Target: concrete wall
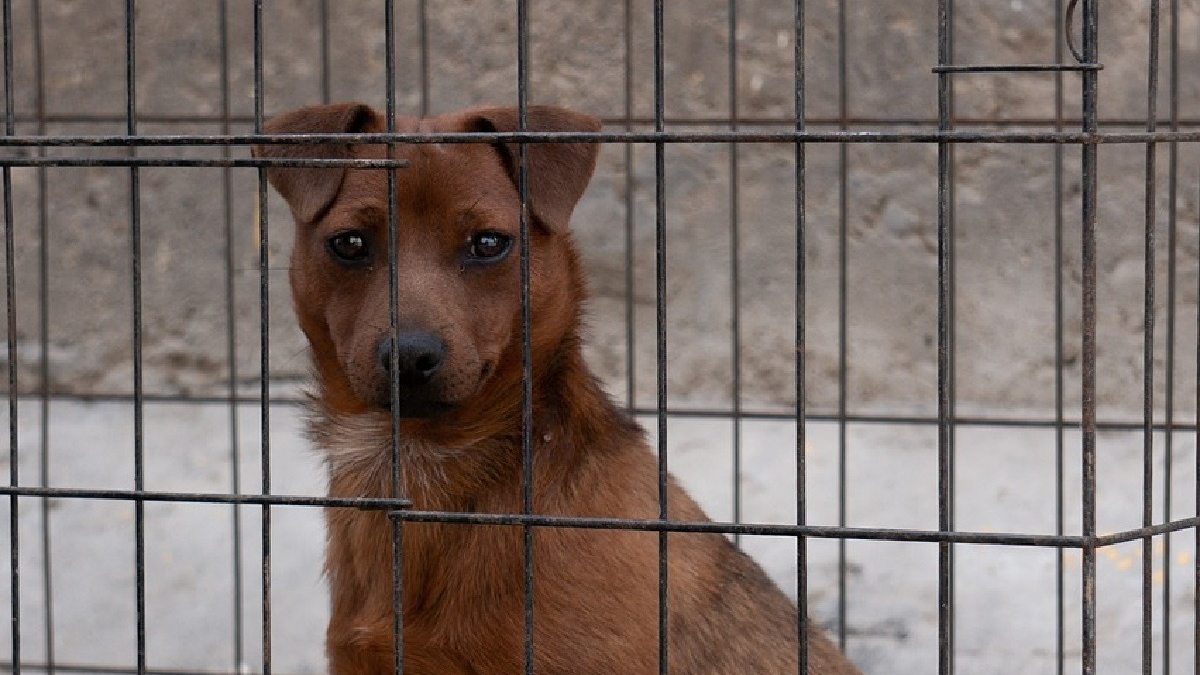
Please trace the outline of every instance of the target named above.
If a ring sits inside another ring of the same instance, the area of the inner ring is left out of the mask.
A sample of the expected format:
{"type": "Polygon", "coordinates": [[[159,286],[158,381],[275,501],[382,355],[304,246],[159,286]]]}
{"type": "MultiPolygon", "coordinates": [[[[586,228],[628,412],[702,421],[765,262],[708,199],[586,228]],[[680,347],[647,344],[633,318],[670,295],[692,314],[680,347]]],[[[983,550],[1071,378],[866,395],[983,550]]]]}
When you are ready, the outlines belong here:
{"type": "MultiPolygon", "coordinates": [[[[853,411],[931,412],[936,401],[936,146],[854,144],[847,148],[844,184],[836,145],[809,145],[807,168],[807,389],[813,411],[832,411],[837,401],[839,186],[847,188],[848,404],[853,411]]],[[[1046,412],[1054,399],[1054,149],[1030,145],[969,145],[956,148],[958,396],[961,411],[995,414],[1046,412]]],[[[155,394],[222,394],[228,387],[225,248],[232,247],[237,385],[253,393],[259,376],[258,252],[253,210],[256,172],[233,170],[227,194],[220,169],[160,168],[140,171],[145,388],[155,394]]],[[[120,168],[13,169],[19,387],[39,389],[39,221],[47,226],[49,387],[55,393],[96,394],[131,392],[130,171],[120,168]],[[39,180],[45,185],[46,211],[39,206],[39,180]]],[[[667,148],[669,396],[682,405],[724,405],[731,397],[730,147],[722,145],[672,145],[667,148]]],[[[747,406],[783,407],[794,403],[795,243],[794,149],[788,146],[748,145],[738,148],[742,395],[747,406]]],[[[1145,149],[1134,144],[1101,147],[1099,246],[1099,398],[1105,414],[1136,418],[1141,404],[1145,149]]],[[[932,128],[936,115],[936,2],[847,2],[847,97],[849,118],[870,120],[860,129],[932,128]]],[[[137,4],[137,106],[145,134],[221,132],[220,3],[157,0],[137,4]]],[[[46,134],[121,134],[125,107],[123,2],[42,1],[46,134]]],[[[533,98],[617,119],[626,106],[622,6],[609,0],[533,1],[531,6],[533,98]]],[[[428,1],[429,110],[516,100],[516,32],[514,2],[428,1]]],[[[625,148],[606,146],[596,177],[573,222],[593,281],[590,355],[615,392],[625,392],[625,148]]],[[[715,0],[666,3],[666,112],[669,118],[728,119],[727,3],[715,0]]],[[[786,119],[793,108],[793,2],[741,0],[739,8],[737,109],[744,118],[786,119]]],[[[986,0],[962,5],[955,16],[957,61],[965,63],[1052,62],[1056,40],[1052,2],[986,0]]],[[[321,100],[318,3],[313,0],[267,1],[264,14],[265,104],[269,114],[321,100]]],[[[1144,127],[1149,13],[1143,3],[1109,3],[1103,7],[1100,90],[1102,117],[1144,127]]],[[[382,3],[372,0],[331,1],[331,98],[384,103],[382,3]]],[[[1179,147],[1176,406],[1193,411],[1197,289],[1197,150],[1179,147]]],[[[1056,91],[1051,74],[961,75],[956,80],[956,111],[965,120],[1051,129],[1056,91]]],[[[642,404],[654,398],[654,171],[652,147],[639,146],[634,157],[636,387],[642,404]]],[[[305,346],[291,318],[285,271],[292,227],[285,207],[272,196],[269,218],[271,379],[286,391],[307,378],[305,346]]],[[[1069,145],[1063,153],[1066,370],[1068,404],[1079,398],[1079,148],[1069,145]]],[[[838,114],[838,38],[835,2],[807,2],[807,114],[818,121],[838,114]]],[[[251,3],[231,2],[228,23],[232,131],[247,132],[254,102],[251,3]]],[[[37,100],[31,2],[14,2],[17,132],[35,133],[37,100]]],[[[420,111],[417,4],[397,0],[398,104],[404,114],[420,111]]],[[[1157,400],[1162,403],[1165,357],[1168,152],[1163,146],[1157,159],[1157,400]]],[[[633,109],[642,118],[653,115],[651,2],[633,0],[633,109]]],[[[1180,111],[1189,118],[1200,101],[1200,72],[1191,67],[1200,52],[1200,1],[1180,1],[1180,111]]],[[[216,148],[143,149],[145,155],[220,156],[216,148]]],[[[1063,77],[1066,113],[1078,113],[1078,76],[1063,77]]],[[[1166,115],[1168,62],[1164,57],[1160,112],[1166,115]]]]}

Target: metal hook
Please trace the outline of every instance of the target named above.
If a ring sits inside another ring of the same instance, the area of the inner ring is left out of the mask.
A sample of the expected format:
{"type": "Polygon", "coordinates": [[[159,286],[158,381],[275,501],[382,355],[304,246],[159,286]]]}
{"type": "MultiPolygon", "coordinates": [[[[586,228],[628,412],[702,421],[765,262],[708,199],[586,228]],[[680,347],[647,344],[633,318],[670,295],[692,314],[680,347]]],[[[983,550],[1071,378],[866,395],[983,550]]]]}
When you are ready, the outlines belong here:
{"type": "Polygon", "coordinates": [[[1074,21],[1075,10],[1078,4],[1078,0],[1070,0],[1066,8],[1064,22],[1065,38],[1067,46],[1072,55],[1078,63],[1082,64],[1086,63],[1085,57],[1078,48],[1075,42],[1072,28],[1074,21]]]}

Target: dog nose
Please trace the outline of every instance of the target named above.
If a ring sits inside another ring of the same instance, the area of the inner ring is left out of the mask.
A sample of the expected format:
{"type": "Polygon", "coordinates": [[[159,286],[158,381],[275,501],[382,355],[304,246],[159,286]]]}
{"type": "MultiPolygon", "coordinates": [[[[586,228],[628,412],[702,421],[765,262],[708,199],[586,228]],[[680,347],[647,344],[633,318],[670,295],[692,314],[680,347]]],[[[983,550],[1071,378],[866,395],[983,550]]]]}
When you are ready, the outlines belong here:
{"type": "Polygon", "coordinates": [[[434,377],[441,368],[445,360],[445,345],[441,339],[428,331],[403,331],[398,335],[394,345],[391,335],[385,338],[380,342],[378,349],[379,362],[386,372],[390,372],[393,348],[396,353],[399,380],[404,384],[413,385],[424,384],[434,377]]]}

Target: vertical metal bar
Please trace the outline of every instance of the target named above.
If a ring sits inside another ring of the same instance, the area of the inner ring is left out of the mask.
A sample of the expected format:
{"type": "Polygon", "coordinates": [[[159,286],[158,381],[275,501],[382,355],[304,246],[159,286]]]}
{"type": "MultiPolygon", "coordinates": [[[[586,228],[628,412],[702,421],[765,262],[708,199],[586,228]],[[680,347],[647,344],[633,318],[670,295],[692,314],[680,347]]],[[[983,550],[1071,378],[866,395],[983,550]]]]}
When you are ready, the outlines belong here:
{"type": "MultiPolygon", "coordinates": [[[[389,336],[393,346],[389,353],[389,394],[392,411],[400,411],[400,374],[399,351],[395,346],[399,344],[398,271],[398,223],[396,209],[397,178],[394,167],[387,170],[387,223],[389,336]]],[[[404,629],[403,576],[403,520],[394,517],[391,521],[392,554],[393,626],[393,665],[396,675],[404,675],[403,633],[404,629]]],[[[396,85],[395,15],[394,0],[384,0],[385,26],[385,123],[388,134],[396,131],[396,85]]],[[[400,414],[389,415],[390,428],[391,494],[393,498],[400,498],[405,490],[404,469],[400,451],[400,414]]],[[[387,155],[390,160],[395,157],[395,143],[388,143],[387,155]]]]}
{"type": "MultiPolygon", "coordinates": [[[[237,348],[236,331],[237,323],[235,277],[237,266],[232,201],[232,168],[222,169],[222,190],[225,249],[226,354],[228,361],[228,400],[230,463],[230,492],[235,495],[241,493],[240,477],[241,459],[240,444],[237,348]]],[[[233,664],[236,671],[240,671],[244,662],[244,616],[243,605],[244,585],[242,575],[242,539],[240,509],[232,505],[231,513],[233,606],[232,611],[232,634],[233,664]]],[[[220,39],[220,88],[221,132],[227,136],[231,131],[231,98],[229,68],[229,41],[228,0],[220,0],[218,7],[220,39]]],[[[233,155],[229,145],[221,147],[222,157],[228,158],[233,155]]]]}
{"type": "MultiPolygon", "coordinates": [[[[142,364],[143,360],[143,317],[141,261],[140,174],[139,167],[130,167],[130,195],[129,193],[132,297],[134,442],[134,486],[137,491],[144,490],[144,400],[142,364]]],[[[137,671],[140,675],[146,673],[145,539],[145,502],[138,498],[134,503],[135,511],[136,621],[137,671]]],[[[137,135],[136,46],[136,0],[125,0],[126,80],[126,131],[129,136],[137,135]]],[[[136,145],[128,148],[129,155],[137,155],[136,145]]]]}
{"type": "MultiPolygon", "coordinates": [[[[1168,224],[1167,298],[1166,333],[1164,379],[1164,429],[1163,503],[1162,522],[1172,522],[1174,417],[1176,302],[1176,267],[1178,184],[1178,144],[1172,141],[1168,146],[1168,199],[1167,214],[1168,224]]],[[[1169,125],[1172,132],[1179,130],[1179,23],[1178,0],[1169,0],[1170,25],[1169,44],[1170,74],[1169,79],[1169,125]]],[[[1162,640],[1162,672],[1171,673],[1171,586],[1172,536],[1164,536],[1164,570],[1161,600],[1162,640]]]]}
{"type": "MultiPolygon", "coordinates": [[[[1064,347],[1064,303],[1063,284],[1065,263],[1063,245],[1064,219],[1064,150],[1062,144],[1054,144],[1054,282],[1055,418],[1055,482],[1056,534],[1062,536],[1065,530],[1065,492],[1064,347]]],[[[1056,550],[1055,596],[1056,600],[1056,675],[1064,675],[1066,654],[1065,649],[1065,550],[1060,548],[1056,550]]],[[[1065,38],[1067,27],[1064,21],[1064,0],[1055,0],[1055,39],[1054,63],[1063,63],[1065,38]]],[[[1060,132],[1064,130],[1064,86],[1062,70],[1054,73],[1055,108],[1054,129],[1060,132]]]]}
{"type": "MultiPolygon", "coordinates": [[[[519,231],[522,357],[521,443],[522,451],[522,513],[531,514],[533,510],[532,406],[533,402],[531,338],[529,202],[529,146],[522,142],[519,146],[518,185],[521,206],[519,231]]],[[[527,524],[522,527],[524,575],[524,673],[534,675],[534,574],[533,527],[527,524]]],[[[528,127],[528,95],[530,58],[529,33],[529,0],[517,0],[518,78],[518,131],[525,131],[528,127]]]]}
{"type": "MultiPolygon", "coordinates": [[[[1147,142],[1145,152],[1144,242],[1143,385],[1143,526],[1153,525],[1154,375],[1155,284],[1156,196],[1156,144],[1147,142]]],[[[1143,675],[1151,675],[1153,652],[1152,624],[1153,610],[1153,537],[1147,536],[1142,539],[1142,595],[1141,602],[1142,622],[1141,641],[1142,651],[1141,658],[1143,675]]],[[[1146,112],[1146,130],[1152,133],[1157,129],[1157,107],[1159,66],[1160,0],[1149,0],[1149,33],[1146,112]]]]}
{"type": "MultiPolygon", "coordinates": [[[[636,188],[633,143],[624,143],[625,185],[625,252],[625,324],[626,364],[626,407],[631,412],[636,409],[636,349],[635,276],[634,272],[635,256],[635,205],[634,196],[636,188]]],[[[628,132],[633,130],[633,51],[632,0],[623,0],[624,40],[624,129],[628,132]]]]}
{"type": "Polygon", "coordinates": [[[321,103],[329,103],[332,99],[331,71],[330,26],[329,0],[319,0],[318,11],[321,72],[320,76],[321,88],[321,103]]]}
{"type": "MultiPolygon", "coordinates": [[[[806,402],[806,309],[807,303],[806,260],[806,147],[802,142],[794,145],[795,157],[796,235],[795,347],[796,409],[796,525],[807,525],[806,402]]],[[[806,68],[805,59],[805,0],[794,0],[794,103],[795,129],[800,133],[807,129],[805,105],[806,68]]],[[[808,604],[807,600],[808,574],[807,538],[799,535],[796,539],[797,553],[797,670],[799,675],[808,675],[807,635],[808,631],[808,604]]]]}
{"type": "MultiPolygon", "coordinates": [[[[392,529],[393,589],[393,667],[396,675],[405,675],[403,634],[404,630],[404,605],[403,598],[404,594],[403,571],[403,524],[399,518],[392,518],[392,529]]],[[[396,491],[392,496],[400,496],[402,492],[396,491]]],[[[396,369],[391,372],[396,373],[396,369]]]]}
{"type": "MultiPolygon", "coordinates": [[[[1197,423],[1193,434],[1194,504],[1194,514],[1200,518],[1200,311],[1197,311],[1195,327],[1196,345],[1194,357],[1196,366],[1193,382],[1193,418],[1197,423]]],[[[1200,527],[1193,527],[1193,568],[1192,572],[1193,594],[1193,671],[1195,675],[1200,675],[1200,527]]],[[[1197,294],[1200,295],[1200,275],[1198,275],[1196,285],[1197,294]]]]}
{"type": "MultiPolygon", "coordinates": [[[[38,167],[37,172],[38,228],[39,251],[38,256],[39,387],[39,422],[40,456],[39,485],[44,488],[50,485],[50,384],[51,379],[49,355],[49,209],[47,171],[46,167],[38,167]]],[[[42,595],[44,615],[45,657],[47,675],[53,675],[56,669],[52,564],[51,513],[50,499],[39,499],[41,534],[42,577],[42,595]]],[[[45,99],[45,54],[41,13],[41,0],[31,0],[32,35],[34,55],[34,84],[36,133],[43,136],[48,128],[45,99]]],[[[40,157],[45,156],[45,149],[40,147],[35,152],[40,157]]]]}
{"type": "MultiPolygon", "coordinates": [[[[15,253],[13,191],[11,167],[5,166],[2,172],[5,228],[6,328],[8,368],[9,460],[9,482],[14,488],[19,485],[19,445],[16,296],[15,253]]],[[[21,642],[21,595],[20,572],[19,500],[15,494],[9,497],[10,591],[11,667],[12,675],[19,675],[22,667],[21,642]]],[[[4,0],[2,6],[4,66],[5,108],[5,135],[15,135],[14,55],[11,0],[4,0]]]]}
{"type": "MultiPolygon", "coordinates": [[[[1084,675],[1093,675],[1096,670],[1096,547],[1093,540],[1096,535],[1096,345],[1096,292],[1097,278],[1096,247],[1098,146],[1094,141],[1083,144],[1081,173],[1082,187],[1082,352],[1081,403],[1082,499],[1082,535],[1089,540],[1082,549],[1081,663],[1084,675]]],[[[1085,133],[1096,133],[1098,126],[1098,72],[1086,69],[1082,74],[1082,128],[1085,133]]],[[[1098,0],[1083,0],[1083,55],[1087,63],[1098,63],[1098,0]]]]}
{"type": "MultiPolygon", "coordinates": [[[[1170,217],[1170,268],[1168,292],[1171,311],[1168,316],[1168,353],[1167,456],[1171,455],[1172,397],[1173,388],[1174,314],[1174,287],[1176,256],[1176,214],[1174,190],[1175,182],[1173,177],[1170,217]]],[[[1193,420],[1197,422],[1193,437],[1194,501],[1194,514],[1200,517],[1200,310],[1196,317],[1195,373],[1192,384],[1193,398],[1193,420]]],[[[1193,639],[1193,674],[1200,675],[1200,527],[1193,527],[1192,597],[1193,639]]],[[[1179,128],[1179,23],[1178,2],[1171,0],[1172,26],[1171,40],[1172,50],[1172,70],[1171,125],[1173,130],[1179,128]]],[[[1175,176],[1178,152],[1177,145],[1173,142],[1170,146],[1172,176],[1175,176]]],[[[1169,624],[1169,603],[1164,602],[1164,623],[1169,624]]],[[[1195,286],[1200,296],[1200,275],[1195,286]]],[[[1164,520],[1170,515],[1164,513],[1164,520]]],[[[1169,664],[1164,661],[1164,668],[1169,664]]]]}
{"type": "MultiPolygon", "coordinates": [[[[47,168],[37,167],[38,231],[38,271],[39,375],[38,379],[39,415],[39,487],[47,488],[51,482],[50,432],[51,428],[49,338],[50,333],[49,306],[49,209],[47,168]]],[[[46,672],[51,675],[56,671],[56,638],[54,628],[54,606],[52,565],[51,502],[47,497],[39,500],[40,512],[42,572],[42,594],[44,614],[45,654],[46,672]]],[[[33,6],[34,23],[35,62],[37,133],[44,134],[46,129],[46,117],[44,103],[44,68],[40,14],[40,1],[35,0],[33,6]]],[[[35,151],[38,157],[45,157],[45,149],[40,147],[35,151]]]]}
{"type": "Polygon", "coordinates": [[[428,116],[430,109],[429,48],[428,37],[428,16],[426,0],[418,0],[419,56],[420,60],[419,69],[420,94],[419,112],[422,117],[428,116]]]}
{"type": "MultiPolygon", "coordinates": [[[[267,178],[265,166],[258,169],[258,187],[257,200],[259,231],[259,300],[260,322],[260,418],[261,492],[265,495],[271,492],[270,462],[270,399],[269,226],[267,178]]],[[[271,558],[271,516],[270,505],[261,506],[261,565],[262,675],[272,675],[271,558]]],[[[254,82],[254,133],[262,133],[264,116],[263,0],[253,0],[254,82]]]]}
{"type": "MultiPolygon", "coordinates": [[[[955,530],[956,458],[956,366],[957,362],[956,313],[957,294],[956,215],[956,145],[950,144],[947,149],[948,155],[946,182],[947,203],[945,238],[947,261],[945,289],[946,357],[944,378],[946,427],[944,468],[945,514],[947,531],[955,530]]],[[[955,544],[946,543],[946,594],[948,605],[948,660],[950,673],[955,670],[955,544]]],[[[950,59],[954,59],[954,0],[950,0],[950,59]]],[[[950,86],[948,108],[951,128],[955,115],[954,90],[952,80],[948,80],[950,86]]]]}
{"type": "MultiPolygon", "coordinates": [[[[838,432],[838,527],[847,526],[847,431],[848,307],[848,230],[849,208],[849,145],[840,142],[839,149],[838,320],[838,397],[837,408],[838,432]]],[[[846,0],[838,0],[838,101],[839,131],[846,131],[849,127],[848,74],[848,36],[846,0]]],[[[838,594],[837,641],[840,648],[845,651],[847,634],[847,541],[840,537],[837,542],[838,552],[838,594]]]]}
{"type": "MultiPolygon", "coordinates": [[[[732,455],[733,475],[733,522],[740,523],[742,519],[741,479],[742,393],[741,364],[740,240],[739,229],[740,204],[739,195],[739,144],[729,143],[730,201],[729,211],[730,225],[730,258],[731,368],[732,455]]],[[[730,125],[731,132],[739,129],[737,59],[737,0],[728,0],[728,24],[729,48],[727,56],[728,64],[728,86],[730,125]]],[[[740,545],[741,536],[735,533],[733,540],[740,545]]]]}
{"type": "MultiPolygon", "coordinates": [[[[954,241],[953,210],[954,195],[953,176],[954,152],[951,143],[938,143],[938,448],[938,483],[939,529],[944,532],[953,530],[953,371],[954,361],[953,328],[954,241]]],[[[953,568],[953,546],[949,543],[939,543],[939,674],[949,675],[954,671],[953,568]]],[[[948,65],[953,62],[954,0],[938,0],[938,65],[948,65]]],[[[953,127],[953,84],[949,73],[943,72],[938,75],[939,131],[950,131],[953,127]]]]}
{"type": "MultiPolygon", "coordinates": [[[[665,144],[658,140],[655,145],[656,331],[657,409],[659,518],[664,520],[668,518],[667,373],[667,355],[666,268],[667,264],[665,164],[665,144]]],[[[655,131],[662,134],[665,130],[665,37],[664,0],[653,0],[654,58],[654,115],[655,131]]],[[[659,673],[666,675],[669,666],[668,549],[668,538],[665,530],[659,532],[659,673]]]]}
{"type": "MultiPolygon", "coordinates": [[[[403,634],[404,630],[404,609],[403,596],[404,592],[403,575],[403,524],[399,518],[392,518],[392,529],[393,585],[393,667],[396,675],[405,675],[403,634]]],[[[400,496],[402,492],[394,491],[393,496],[400,496]]]]}
{"type": "MultiPolygon", "coordinates": [[[[387,222],[389,281],[389,328],[394,345],[398,343],[398,225],[395,204],[397,188],[395,170],[390,168],[387,173],[388,218],[387,222]]],[[[395,44],[395,17],[394,0],[384,0],[385,48],[385,128],[388,133],[394,133],[396,129],[395,44]]],[[[400,416],[391,414],[391,442],[390,449],[392,469],[391,482],[392,496],[398,498],[402,492],[403,465],[399,455],[400,416]]],[[[392,409],[399,410],[399,358],[397,349],[392,349],[389,370],[391,376],[389,384],[392,409]]],[[[395,144],[388,143],[388,159],[394,159],[395,144]]]]}

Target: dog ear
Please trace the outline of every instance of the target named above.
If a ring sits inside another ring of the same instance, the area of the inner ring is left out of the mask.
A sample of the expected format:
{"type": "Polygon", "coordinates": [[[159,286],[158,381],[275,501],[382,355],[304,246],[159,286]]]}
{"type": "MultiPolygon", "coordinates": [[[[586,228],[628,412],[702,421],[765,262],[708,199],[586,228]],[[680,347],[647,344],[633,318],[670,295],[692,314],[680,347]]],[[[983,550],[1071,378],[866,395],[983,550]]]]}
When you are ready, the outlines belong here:
{"type": "MultiPolygon", "coordinates": [[[[550,229],[565,229],[575,206],[585,190],[594,170],[599,150],[598,143],[527,143],[527,174],[531,214],[550,229]]],[[[553,106],[528,106],[526,131],[538,132],[599,131],[602,124],[592,116],[553,106]]],[[[518,109],[510,107],[468,110],[468,130],[480,132],[512,132],[518,130],[518,109]]],[[[515,142],[496,145],[514,185],[519,185],[519,167],[520,145],[515,142]]]]}
{"type": "MultiPolygon", "coordinates": [[[[336,196],[345,173],[345,167],[316,168],[310,167],[269,167],[266,172],[269,182],[288,203],[297,222],[313,222],[326,211],[336,196]]],[[[279,115],[266,123],[263,130],[267,134],[317,134],[362,132],[371,128],[378,114],[367,105],[359,103],[341,103],[306,107],[279,115]]],[[[262,158],[297,159],[342,159],[352,157],[350,145],[321,143],[323,144],[260,144],[252,148],[253,155],[262,158]]]]}

